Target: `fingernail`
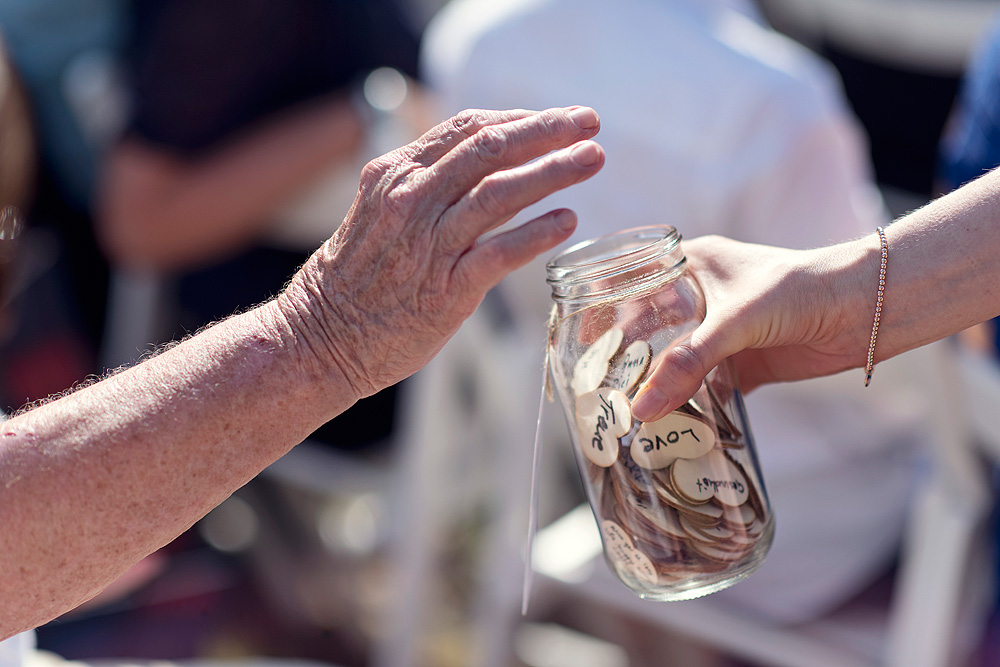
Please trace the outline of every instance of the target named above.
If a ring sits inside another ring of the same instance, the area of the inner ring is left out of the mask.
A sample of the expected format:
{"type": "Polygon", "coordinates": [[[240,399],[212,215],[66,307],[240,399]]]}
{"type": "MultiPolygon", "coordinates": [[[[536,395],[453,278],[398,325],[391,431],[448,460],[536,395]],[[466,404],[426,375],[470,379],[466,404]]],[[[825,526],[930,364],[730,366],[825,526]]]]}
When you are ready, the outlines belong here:
{"type": "Polygon", "coordinates": [[[569,112],[569,116],[578,127],[588,130],[598,127],[599,123],[599,117],[595,111],[588,107],[578,107],[569,112]]]}
{"type": "Polygon", "coordinates": [[[586,167],[592,166],[598,162],[600,158],[600,152],[596,144],[590,141],[579,144],[571,150],[571,157],[578,165],[586,167]]]}
{"type": "Polygon", "coordinates": [[[667,402],[667,398],[660,390],[651,386],[640,392],[636,399],[632,404],[632,411],[634,418],[640,421],[651,421],[664,406],[667,402]]]}
{"type": "Polygon", "coordinates": [[[575,213],[567,209],[562,209],[554,212],[554,221],[557,229],[564,233],[572,232],[574,230],[577,223],[577,219],[575,213]]]}

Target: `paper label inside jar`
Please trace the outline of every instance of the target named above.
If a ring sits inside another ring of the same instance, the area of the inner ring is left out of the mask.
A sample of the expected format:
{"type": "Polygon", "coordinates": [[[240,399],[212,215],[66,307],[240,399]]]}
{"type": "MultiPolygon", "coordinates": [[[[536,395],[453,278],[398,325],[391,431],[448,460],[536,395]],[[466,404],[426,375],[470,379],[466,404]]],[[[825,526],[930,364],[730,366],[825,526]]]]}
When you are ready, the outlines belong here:
{"type": "Polygon", "coordinates": [[[575,406],[579,445],[584,455],[597,466],[609,467],[619,458],[619,439],[629,432],[632,426],[632,418],[629,399],[620,391],[608,388],[601,388],[578,397],[575,406]]]}
{"type": "Polygon", "coordinates": [[[604,540],[606,552],[611,560],[646,585],[655,585],[657,581],[657,572],[651,560],[647,556],[637,549],[631,537],[615,521],[605,520],[601,522],[601,530],[604,540]]]}
{"type": "Polygon", "coordinates": [[[692,416],[674,411],[656,422],[643,423],[631,443],[631,454],[636,463],[647,469],[659,469],[665,467],[678,458],[691,459],[701,457],[712,449],[716,442],[715,432],[711,426],[703,421],[692,416]]]}
{"type": "Polygon", "coordinates": [[[572,384],[575,395],[580,396],[596,389],[602,385],[609,371],[610,360],[618,351],[624,338],[624,332],[618,328],[612,328],[605,333],[582,354],[574,366],[572,384]]]}

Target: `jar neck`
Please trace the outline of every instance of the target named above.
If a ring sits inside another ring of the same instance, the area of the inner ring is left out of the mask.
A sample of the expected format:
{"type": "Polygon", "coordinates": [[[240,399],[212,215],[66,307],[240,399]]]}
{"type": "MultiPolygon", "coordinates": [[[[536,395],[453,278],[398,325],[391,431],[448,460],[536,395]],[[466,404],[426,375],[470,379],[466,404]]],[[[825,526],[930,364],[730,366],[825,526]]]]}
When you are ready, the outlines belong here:
{"type": "Polygon", "coordinates": [[[553,300],[562,307],[582,306],[596,301],[636,296],[677,279],[686,269],[686,259],[681,248],[681,235],[671,226],[650,226],[626,230],[580,243],[553,257],[546,266],[547,281],[551,287],[553,300]]]}

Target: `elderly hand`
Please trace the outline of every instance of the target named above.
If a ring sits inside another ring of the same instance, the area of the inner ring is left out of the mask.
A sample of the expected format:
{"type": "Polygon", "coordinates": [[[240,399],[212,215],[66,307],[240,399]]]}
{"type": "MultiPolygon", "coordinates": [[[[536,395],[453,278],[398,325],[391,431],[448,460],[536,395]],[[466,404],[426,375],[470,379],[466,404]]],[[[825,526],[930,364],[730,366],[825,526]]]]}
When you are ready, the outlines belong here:
{"type": "Polygon", "coordinates": [[[744,391],[769,382],[788,381],[828,375],[865,364],[870,332],[873,286],[877,283],[878,262],[870,256],[879,249],[869,238],[823,249],[800,251],[738,242],[724,237],[708,236],[684,242],[689,269],[704,291],[707,311],[704,322],[686,339],[665,353],[640,391],[632,406],[635,418],[651,422],[668,414],[693,396],[709,371],[731,355],[744,391]]]}
{"type": "Polygon", "coordinates": [[[369,395],[412,374],[428,362],[480,303],[486,292],[511,271],[568,238],[576,226],[575,214],[566,210],[553,211],[516,228],[482,239],[483,235],[511,219],[518,211],[551,193],[594,175],[604,163],[603,150],[589,139],[600,129],[597,113],[583,106],[541,111],[467,111],[435,127],[413,143],[370,162],[363,171],[358,196],[340,228],[308,261],[277,301],[297,338],[305,342],[318,372],[338,372],[360,396],[369,395]]]}
{"type": "Polygon", "coordinates": [[[512,269],[567,238],[576,220],[570,212],[554,212],[483,241],[479,239],[526,205],[598,172],[604,152],[588,139],[598,132],[599,119],[592,109],[574,107],[540,112],[467,112],[439,126],[414,143],[372,162],[364,171],[358,198],[335,235],[307,261],[278,299],[221,321],[131,368],[9,419],[0,431],[0,579],[5,585],[0,611],[0,639],[47,621],[93,596],[144,557],[164,545],[350,403],[412,373],[427,362],[479,303],[486,291],[512,269]]]}

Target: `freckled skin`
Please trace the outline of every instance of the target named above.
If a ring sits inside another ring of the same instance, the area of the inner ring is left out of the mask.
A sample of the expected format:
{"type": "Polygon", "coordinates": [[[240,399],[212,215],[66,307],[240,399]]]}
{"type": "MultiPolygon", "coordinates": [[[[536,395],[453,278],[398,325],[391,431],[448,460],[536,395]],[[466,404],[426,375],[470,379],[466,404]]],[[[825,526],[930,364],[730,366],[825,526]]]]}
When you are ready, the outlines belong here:
{"type": "Polygon", "coordinates": [[[547,194],[589,178],[603,166],[603,151],[589,139],[600,129],[594,110],[571,107],[546,111],[466,112],[432,129],[419,140],[372,162],[363,172],[359,196],[336,234],[313,255],[278,298],[217,324],[134,367],[15,416],[3,425],[0,447],[0,639],[48,621],[96,594],[140,559],[170,541],[314,430],[361,398],[401,380],[426,364],[502,276],[567,239],[576,225],[572,212],[555,211],[479,243],[478,239],[547,194]]]}

